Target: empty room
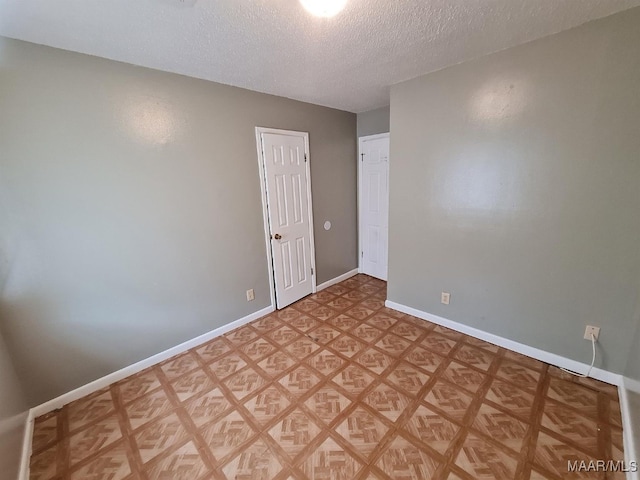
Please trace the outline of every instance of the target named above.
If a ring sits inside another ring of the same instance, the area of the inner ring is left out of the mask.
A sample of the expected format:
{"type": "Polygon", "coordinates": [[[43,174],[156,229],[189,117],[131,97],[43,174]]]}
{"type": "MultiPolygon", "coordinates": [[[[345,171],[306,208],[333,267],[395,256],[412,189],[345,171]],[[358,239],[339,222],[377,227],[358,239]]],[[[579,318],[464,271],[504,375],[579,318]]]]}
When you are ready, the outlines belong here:
{"type": "Polygon", "coordinates": [[[0,480],[483,480],[640,479],[640,0],[64,0],[0,0],[0,480]]]}

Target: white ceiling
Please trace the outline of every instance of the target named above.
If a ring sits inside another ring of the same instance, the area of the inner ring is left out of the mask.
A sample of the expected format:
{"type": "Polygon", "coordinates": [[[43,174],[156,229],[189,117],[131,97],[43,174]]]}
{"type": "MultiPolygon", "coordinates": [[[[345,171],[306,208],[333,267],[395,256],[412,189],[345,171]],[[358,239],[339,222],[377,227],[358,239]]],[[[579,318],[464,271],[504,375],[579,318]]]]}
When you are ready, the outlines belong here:
{"type": "Polygon", "coordinates": [[[360,112],[389,104],[389,85],[466,60],[542,37],[640,4],[640,0],[349,0],[344,11],[332,20],[311,17],[296,0],[198,0],[191,7],[178,0],[0,0],[0,35],[246,88],[354,112],[360,112]]]}

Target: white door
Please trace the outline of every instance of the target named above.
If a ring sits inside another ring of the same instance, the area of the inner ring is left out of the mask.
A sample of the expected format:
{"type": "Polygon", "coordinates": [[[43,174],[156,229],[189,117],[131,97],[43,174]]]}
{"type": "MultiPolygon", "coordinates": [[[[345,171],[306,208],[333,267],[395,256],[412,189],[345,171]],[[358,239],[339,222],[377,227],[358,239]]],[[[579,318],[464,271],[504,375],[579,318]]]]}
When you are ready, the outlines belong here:
{"type": "Polygon", "coordinates": [[[389,199],[389,134],[384,134],[360,138],[359,179],[359,212],[360,226],[359,230],[360,244],[360,266],[363,273],[385,280],[387,279],[388,263],[388,221],[389,199]]]}
{"type": "Polygon", "coordinates": [[[306,134],[298,132],[280,133],[263,133],[261,137],[271,251],[272,257],[276,304],[277,308],[283,308],[315,291],[315,281],[313,269],[313,249],[310,188],[306,134]]]}

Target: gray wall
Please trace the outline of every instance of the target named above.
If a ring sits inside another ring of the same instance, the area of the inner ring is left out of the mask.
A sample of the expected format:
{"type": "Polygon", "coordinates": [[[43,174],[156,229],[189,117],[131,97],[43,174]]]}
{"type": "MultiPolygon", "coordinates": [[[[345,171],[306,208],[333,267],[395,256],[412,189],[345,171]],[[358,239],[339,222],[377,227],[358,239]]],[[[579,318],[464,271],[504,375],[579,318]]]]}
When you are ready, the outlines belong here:
{"type": "Polygon", "coordinates": [[[357,136],[359,137],[389,132],[390,124],[390,107],[388,106],[366,112],[357,114],[357,136]]]}
{"type": "Polygon", "coordinates": [[[357,267],[356,194],[356,115],[277,97],[12,40],[0,40],[0,252],[5,285],[0,298],[1,326],[31,404],[40,402],[269,305],[269,289],[254,128],[258,126],[309,131],[318,284],[357,267]],[[246,303],[245,290],[255,288],[255,301],[246,303]],[[321,227],[327,219],[334,225],[328,233],[321,227]]]}
{"type": "Polygon", "coordinates": [[[640,302],[640,157],[640,9],[636,8],[547,38],[455,66],[391,87],[391,132],[389,296],[391,300],[588,364],[591,358],[590,345],[582,338],[586,323],[602,327],[598,366],[621,373],[627,364],[640,302]],[[440,305],[440,291],[451,292],[451,305],[440,305]]]}
{"type": "MultiPolygon", "coordinates": [[[[629,355],[625,372],[625,376],[629,377],[640,382],[640,318],[636,324],[635,335],[633,336],[632,345],[629,355]]],[[[637,414],[640,418],[640,409],[637,414]]],[[[640,442],[639,447],[640,449],[640,442]]]]}
{"type": "Polygon", "coordinates": [[[0,334],[0,471],[5,479],[16,479],[18,475],[24,428],[28,407],[25,398],[3,339],[0,334]]]}

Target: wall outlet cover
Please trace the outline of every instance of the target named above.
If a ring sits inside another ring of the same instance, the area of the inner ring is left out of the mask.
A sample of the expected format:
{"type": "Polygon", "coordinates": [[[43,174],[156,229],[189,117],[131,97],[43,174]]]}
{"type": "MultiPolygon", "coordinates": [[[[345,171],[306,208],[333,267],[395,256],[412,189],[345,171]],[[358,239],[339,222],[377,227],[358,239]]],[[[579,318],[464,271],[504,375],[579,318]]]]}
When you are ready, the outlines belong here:
{"type": "Polygon", "coordinates": [[[441,303],[447,305],[451,304],[450,303],[450,293],[446,292],[442,292],[441,295],[441,303]]]}
{"type": "Polygon", "coordinates": [[[595,338],[595,340],[598,340],[600,331],[600,327],[591,326],[587,325],[585,330],[584,337],[584,339],[589,340],[591,340],[591,337],[592,333],[595,338]]]}

